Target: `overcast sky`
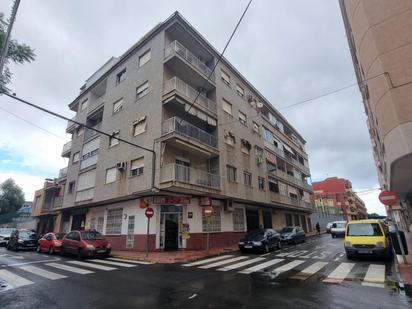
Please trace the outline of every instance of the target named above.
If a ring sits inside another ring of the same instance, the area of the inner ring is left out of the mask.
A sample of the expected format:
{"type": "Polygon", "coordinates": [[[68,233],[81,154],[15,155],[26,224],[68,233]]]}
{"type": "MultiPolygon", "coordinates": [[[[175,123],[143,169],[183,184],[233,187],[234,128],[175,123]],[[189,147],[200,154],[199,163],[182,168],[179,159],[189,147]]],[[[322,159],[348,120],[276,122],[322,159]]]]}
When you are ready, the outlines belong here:
{"type": "MultiPolygon", "coordinates": [[[[356,82],[338,1],[270,0],[255,0],[249,10],[225,54],[226,58],[285,116],[307,141],[307,149],[313,181],[335,176],[351,179],[354,189],[362,192],[366,189],[379,187],[361,96],[357,86],[292,108],[281,108],[291,104],[320,95],[356,82]]],[[[13,75],[12,90],[19,96],[69,117],[74,116],[67,106],[77,95],[84,81],[112,56],[119,56],[158,23],[164,20],[177,10],[216,48],[221,51],[248,1],[244,0],[221,1],[93,1],[75,0],[67,1],[38,0],[21,2],[12,36],[34,48],[37,55],[35,63],[12,67],[13,75]]],[[[67,160],[60,157],[63,144],[71,138],[65,134],[66,123],[25,106],[2,95],[0,99],[0,182],[11,176],[24,189],[27,200],[32,200],[34,191],[42,186],[44,178],[56,177],[59,169],[67,166],[67,160]],[[15,113],[19,118],[4,111],[15,113]]],[[[359,195],[365,201],[369,212],[386,213],[377,198],[379,191],[359,195]]],[[[9,16],[12,5],[12,0],[2,0],[0,4],[0,11],[9,16]]]]}

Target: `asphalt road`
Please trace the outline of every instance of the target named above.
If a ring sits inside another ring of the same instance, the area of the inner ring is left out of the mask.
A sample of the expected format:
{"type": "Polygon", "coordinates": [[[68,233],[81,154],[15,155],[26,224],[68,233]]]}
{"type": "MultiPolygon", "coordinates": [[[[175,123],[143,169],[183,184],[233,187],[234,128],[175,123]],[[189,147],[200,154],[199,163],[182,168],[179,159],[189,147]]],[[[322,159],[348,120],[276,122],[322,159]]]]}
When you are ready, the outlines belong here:
{"type": "Polygon", "coordinates": [[[282,250],[263,255],[232,253],[215,258],[182,265],[139,264],[114,260],[98,261],[90,260],[80,261],[76,259],[29,252],[10,252],[0,247],[0,308],[143,308],[323,308],[412,308],[412,299],[398,291],[392,263],[366,259],[349,261],[344,256],[342,239],[331,239],[329,235],[318,237],[308,239],[306,243],[287,247],[282,250]]]}

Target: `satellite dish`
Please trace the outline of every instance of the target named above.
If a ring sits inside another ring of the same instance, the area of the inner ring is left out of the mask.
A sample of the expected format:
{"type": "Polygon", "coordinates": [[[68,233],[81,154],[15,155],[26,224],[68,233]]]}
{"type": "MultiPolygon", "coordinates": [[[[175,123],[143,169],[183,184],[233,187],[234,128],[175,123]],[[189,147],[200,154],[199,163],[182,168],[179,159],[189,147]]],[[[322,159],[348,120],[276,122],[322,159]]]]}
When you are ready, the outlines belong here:
{"type": "Polygon", "coordinates": [[[258,108],[262,108],[263,107],[263,103],[261,102],[257,102],[257,106],[258,108]]]}

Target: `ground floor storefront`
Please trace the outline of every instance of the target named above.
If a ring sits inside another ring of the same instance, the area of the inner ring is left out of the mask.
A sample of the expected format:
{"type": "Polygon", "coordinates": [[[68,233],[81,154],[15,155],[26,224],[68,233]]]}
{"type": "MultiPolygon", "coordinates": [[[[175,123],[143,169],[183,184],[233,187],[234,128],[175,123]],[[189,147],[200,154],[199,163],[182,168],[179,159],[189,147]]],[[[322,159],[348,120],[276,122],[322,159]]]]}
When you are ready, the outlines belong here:
{"type": "Polygon", "coordinates": [[[248,231],[260,228],[272,228],[279,231],[286,226],[300,225],[307,233],[313,232],[309,214],[301,211],[259,206],[249,204],[232,202],[204,197],[170,196],[157,196],[131,200],[95,207],[85,207],[61,212],[56,220],[55,231],[68,232],[72,230],[95,229],[104,234],[111,243],[113,250],[121,250],[144,251],[148,243],[149,251],[164,250],[205,250],[209,243],[209,248],[231,246],[237,243],[244,235],[248,231]],[[154,213],[149,222],[145,214],[145,205],[153,209],[154,213]],[[213,213],[209,216],[205,215],[204,208],[211,208],[213,213]]]}

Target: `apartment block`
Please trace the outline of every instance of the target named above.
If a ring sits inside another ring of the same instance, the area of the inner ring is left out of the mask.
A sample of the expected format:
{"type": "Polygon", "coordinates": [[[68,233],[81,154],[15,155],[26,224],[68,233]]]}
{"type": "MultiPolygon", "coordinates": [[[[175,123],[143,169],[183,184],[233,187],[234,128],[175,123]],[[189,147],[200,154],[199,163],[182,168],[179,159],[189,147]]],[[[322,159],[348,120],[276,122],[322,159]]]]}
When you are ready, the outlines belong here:
{"type": "Polygon", "coordinates": [[[347,221],[365,219],[367,219],[367,211],[364,203],[354,191],[353,191],[351,182],[346,179],[335,177],[331,177],[322,181],[313,183],[315,206],[318,213],[326,214],[337,215],[347,221]]]}
{"type": "Polygon", "coordinates": [[[57,216],[55,229],[65,232],[73,229],[94,228],[106,235],[115,250],[145,250],[147,221],[143,207],[148,205],[156,211],[150,222],[149,239],[150,250],[200,249],[206,247],[206,234],[210,233],[210,246],[224,246],[234,244],[248,231],[261,227],[280,229],[287,225],[300,225],[309,233],[312,228],[309,215],[313,212],[312,188],[307,182],[310,172],[304,139],[282,115],[224,57],[212,71],[220,54],[177,12],[155,27],[120,57],[112,58],[90,77],[80,89],[80,94],[68,106],[75,114],[73,120],[108,133],[110,137],[69,121],[66,132],[72,134],[72,140],[63,147],[62,155],[70,160],[59,181],[65,188],[63,204],[57,216]],[[212,217],[204,217],[204,207],[213,207],[212,217]],[[126,140],[132,144],[120,141],[115,138],[126,140]]]}
{"type": "Polygon", "coordinates": [[[381,188],[397,192],[400,200],[400,204],[393,207],[395,218],[403,229],[407,229],[412,222],[412,106],[411,102],[412,86],[412,2],[408,0],[392,1],[340,0],[340,4],[348,41],[356,75],[363,99],[376,167],[381,188]]]}

